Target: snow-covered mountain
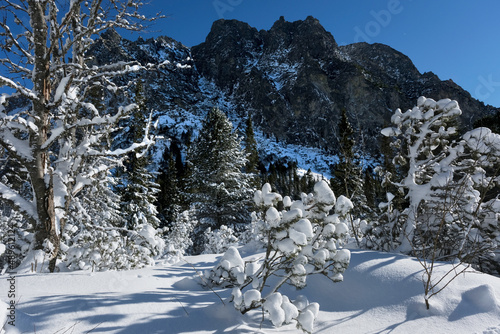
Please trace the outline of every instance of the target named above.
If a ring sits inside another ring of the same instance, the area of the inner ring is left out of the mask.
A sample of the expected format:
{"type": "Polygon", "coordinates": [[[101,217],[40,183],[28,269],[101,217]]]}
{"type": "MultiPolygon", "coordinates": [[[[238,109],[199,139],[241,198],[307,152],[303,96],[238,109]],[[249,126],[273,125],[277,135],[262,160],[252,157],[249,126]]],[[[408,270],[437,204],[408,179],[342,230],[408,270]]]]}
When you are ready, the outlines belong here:
{"type": "Polygon", "coordinates": [[[447,97],[458,101],[463,112],[461,127],[470,129],[474,120],[497,111],[493,106],[486,106],[450,80],[442,81],[432,73],[420,73],[408,57],[386,45],[361,43],[339,46],[332,35],[323,28],[317,19],[309,17],[303,21],[287,22],[282,16],[269,31],[259,31],[245,23],[234,20],[220,20],[215,22],[204,43],[190,48],[168,37],[131,41],[124,39],[114,31],[105,32],[90,51],[95,63],[100,65],[115,61],[135,60],[144,65],[151,64],[151,69],[138,74],[143,78],[148,106],[160,123],[160,134],[178,139],[196,136],[201,119],[212,106],[217,106],[226,112],[237,129],[247,113],[251,115],[256,128],[262,156],[287,156],[299,162],[299,166],[326,173],[337,152],[337,125],[342,109],[346,109],[353,125],[358,131],[358,146],[373,158],[377,156],[379,131],[388,123],[393,110],[411,108],[421,94],[436,100],[447,97]]]}

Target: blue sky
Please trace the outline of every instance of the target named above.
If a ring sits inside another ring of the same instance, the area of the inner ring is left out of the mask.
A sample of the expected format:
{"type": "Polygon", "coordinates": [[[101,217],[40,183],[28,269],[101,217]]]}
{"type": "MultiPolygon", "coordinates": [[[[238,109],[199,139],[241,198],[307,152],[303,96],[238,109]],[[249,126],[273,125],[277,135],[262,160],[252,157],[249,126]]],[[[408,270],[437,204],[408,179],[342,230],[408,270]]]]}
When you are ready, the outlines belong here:
{"type": "MultiPolygon", "coordinates": [[[[310,14],[318,19],[327,31],[331,32],[338,44],[344,45],[359,41],[386,44],[410,57],[420,72],[432,71],[443,80],[451,79],[468,91],[477,99],[500,108],[500,1],[496,0],[343,0],[209,0],[151,0],[142,10],[150,14],[160,11],[167,16],[149,29],[156,32],[141,33],[145,38],[161,35],[169,36],[188,46],[192,46],[203,42],[213,22],[219,18],[241,20],[259,29],[269,29],[276,20],[283,15],[287,21],[303,20],[310,14]]],[[[135,40],[137,34],[129,37],[135,40]]]]}

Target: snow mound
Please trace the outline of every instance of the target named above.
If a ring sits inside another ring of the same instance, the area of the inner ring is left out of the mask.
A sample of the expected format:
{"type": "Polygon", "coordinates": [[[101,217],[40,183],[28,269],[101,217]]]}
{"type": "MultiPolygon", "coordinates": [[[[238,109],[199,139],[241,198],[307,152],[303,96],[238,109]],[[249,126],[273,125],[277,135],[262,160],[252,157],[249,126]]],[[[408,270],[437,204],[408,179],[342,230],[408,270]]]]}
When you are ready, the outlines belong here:
{"type": "Polygon", "coordinates": [[[31,273],[34,271],[38,273],[45,272],[49,272],[48,267],[48,258],[46,254],[41,250],[33,251],[26,255],[26,256],[21,263],[16,269],[18,274],[25,273],[31,273]]]}
{"type": "Polygon", "coordinates": [[[462,294],[462,300],[468,303],[479,311],[482,312],[488,312],[493,311],[497,309],[499,304],[494,291],[493,287],[487,284],[485,284],[472,289],[467,291],[462,294]]]}

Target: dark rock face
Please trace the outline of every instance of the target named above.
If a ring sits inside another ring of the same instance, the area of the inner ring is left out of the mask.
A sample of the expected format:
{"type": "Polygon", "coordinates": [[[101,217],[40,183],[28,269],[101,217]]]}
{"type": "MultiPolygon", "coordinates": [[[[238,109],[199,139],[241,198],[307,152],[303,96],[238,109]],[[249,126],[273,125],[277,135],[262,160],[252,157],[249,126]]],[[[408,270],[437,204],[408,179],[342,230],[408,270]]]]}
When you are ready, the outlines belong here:
{"type": "Polygon", "coordinates": [[[316,19],[309,17],[305,21],[288,22],[281,18],[267,31],[259,31],[242,22],[222,20],[216,21],[205,42],[192,48],[193,57],[197,68],[201,75],[212,81],[225,92],[243,109],[252,113],[255,122],[266,132],[274,134],[278,139],[293,143],[323,147],[335,151],[337,122],[342,108],[346,109],[353,125],[363,135],[365,144],[370,151],[376,150],[377,142],[369,139],[378,135],[380,130],[387,124],[394,109],[400,108],[404,110],[415,105],[417,98],[422,95],[436,99],[447,97],[458,101],[464,113],[462,123],[463,128],[469,128],[474,120],[496,109],[484,105],[451,81],[442,81],[431,73],[420,74],[408,57],[385,45],[360,43],[339,47],[331,34],[324,29],[316,19]]]}
{"type": "MultiPolygon", "coordinates": [[[[153,39],[144,40],[140,38],[136,41],[131,41],[124,39],[113,30],[107,30],[88,52],[92,55],[92,61],[97,65],[104,65],[114,62],[127,61],[125,62],[135,61],[145,66],[152,65],[150,70],[141,71],[130,76],[140,77],[143,82],[144,93],[147,100],[148,109],[158,112],[157,116],[166,115],[177,109],[184,109],[195,114],[204,99],[199,83],[201,77],[195,68],[190,49],[179,42],[164,36],[153,39]]],[[[125,83],[132,78],[125,77],[121,78],[125,83]]]]}
{"type": "Polygon", "coordinates": [[[190,114],[201,116],[211,105],[222,105],[236,117],[251,113],[255,124],[264,132],[285,142],[323,148],[328,152],[337,152],[337,125],[342,109],[346,109],[353,127],[357,130],[359,147],[375,156],[378,149],[377,139],[381,129],[389,124],[390,117],[396,108],[405,110],[414,106],[419,96],[439,99],[447,97],[458,101],[463,111],[462,128],[469,129],[475,119],[499,110],[473,99],[470,94],[451,81],[442,81],[432,72],[421,74],[408,57],[386,45],[361,43],[339,46],[332,35],[323,28],[317,19],[308,16],[304,21],[288,22],[282,17],[267,31],[259,31],[245,23],[234,20],[217,20],[203,43],[190,49],[168,37],[145,40],[127,41],[111,30],[103,34],[90,51],[96,65],[119,61],[137,61],[144,65],[155,64],[157,69],[140,72],[149,108],[156,111],[155,116],[168,119],[168,127],[175,128],[190,114]]]}

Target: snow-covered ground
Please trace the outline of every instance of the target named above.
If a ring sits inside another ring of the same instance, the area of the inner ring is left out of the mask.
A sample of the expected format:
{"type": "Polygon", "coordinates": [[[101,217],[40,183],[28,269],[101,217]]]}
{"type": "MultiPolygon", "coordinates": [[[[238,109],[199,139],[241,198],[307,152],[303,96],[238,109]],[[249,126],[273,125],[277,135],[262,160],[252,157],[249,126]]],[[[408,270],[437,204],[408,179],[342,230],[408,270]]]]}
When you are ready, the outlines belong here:
{"type": "MultiPolygon", "coordinates": [[[[175,264],[159,263],[154,267],[131,271],[94,273],[85,271],[50,274],[20,274],[15,276],[16,309],[15,314],[15,330],[21,333],[141,333],[301,333],[292,325],[274,329],[268,319],[262,321],[262,314],[256,311],[242,315],[236,312],[228,300],[231,290],[216,290],[217,295],[198,284],[199,278],[194,268],[199,272],[212,267],[219,256],[215,255],[193,256],[175,264]]],[[[422,269],[416,260],[402,255],[361,250],[352,250],[351,265],[344,275],[344,282],[334,284],[322,277],[309,278],[307,287],[299,292],[290,288],[285,292],[291,299],[300,294],[306,295],[309,301],[320,303],[320,312],[315,325],[315,333],[476,333],[489,334],[500,333],[500,279],[486,274],[472,273],[461,275],[444,290],[431,299],[431,310],[426,311],[423,300],[422,269]]],[[[10,300],[8,293],[13,279],[7,274],[0,278],[0,320],[2,325],[6,322],[5,315],[10,300]]],[[[436,270],[442,274],[451,267],[446,264],[440,264],[436,270]]],[[[242,250],[242,255],[255,256],[242,250]]],[[[7,325],[8,333],[13,329],[7,325]]]]}

